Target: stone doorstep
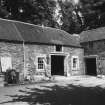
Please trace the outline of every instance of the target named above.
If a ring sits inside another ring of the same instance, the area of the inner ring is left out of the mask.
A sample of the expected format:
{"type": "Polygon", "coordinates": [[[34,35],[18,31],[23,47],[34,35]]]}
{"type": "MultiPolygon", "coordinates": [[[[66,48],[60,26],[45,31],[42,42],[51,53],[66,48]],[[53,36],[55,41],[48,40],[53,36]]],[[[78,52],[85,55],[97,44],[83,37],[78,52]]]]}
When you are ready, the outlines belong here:
{"type": "Polygon", "coordinates": [[[96,78],[105,79],[105,76],[92,76],[86,75],[74,76],[68,76],[70,77],[64,76],[58,76],[57,75],[53,76],[53,77],[55,81],[68,80],[78,80],[87,79],[96,78]]]}

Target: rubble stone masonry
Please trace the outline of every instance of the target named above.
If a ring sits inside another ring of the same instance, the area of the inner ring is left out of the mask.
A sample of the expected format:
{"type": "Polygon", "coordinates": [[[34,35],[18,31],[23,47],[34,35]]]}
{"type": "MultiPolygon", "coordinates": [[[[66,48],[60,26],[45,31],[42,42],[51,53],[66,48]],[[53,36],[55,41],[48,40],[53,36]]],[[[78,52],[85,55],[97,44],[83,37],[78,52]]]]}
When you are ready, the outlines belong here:
{"type": "Polygon", "coordinates": [[[21,75],[25,73],[27,75],[25,76],[30,75],[45,75],[46,71],[47,73],[47,74],[51,76],[51,54],[65,55],[63,56],[65,56],[64,61],[64,75],[68,76],[75,75],[81,75],[85,74],[84,71],[84,63],[83,59],[84,55],[84,50],[82,48],[70,47],[63,46],[63,51],[61,52],[56,52],[55,49],[55,45],[51,45],[37,44],[38,45],[34,44],[26,44],[20,43],[0,42],[0,58],[3,57],[11,57],[12,61],[11,64],[12,62],[12,68],[16,70],[21,75]],[[48,60],[49,58],[49,62],[47,62],[45,66],[45,70],[39,71],[37,69],[37,56],[41,56],[39,55],[44,55],[45,57],[45,62],[47,58],[48,60]],[[71,57],[73,56],[78,56],[79,60],[79,66],[78,70],[72,70],[71,65],[71,57]]]}

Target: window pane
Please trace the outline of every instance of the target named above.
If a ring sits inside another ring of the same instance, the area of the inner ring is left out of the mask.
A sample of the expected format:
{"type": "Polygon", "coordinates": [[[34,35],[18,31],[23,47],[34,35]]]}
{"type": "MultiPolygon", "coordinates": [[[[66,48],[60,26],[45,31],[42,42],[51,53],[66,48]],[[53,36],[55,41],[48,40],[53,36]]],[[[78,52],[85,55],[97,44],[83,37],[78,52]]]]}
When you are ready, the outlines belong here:
{"type": "Polygon", "coordinates": [[[44,69],[44,62],[43,61],[44,57],[38,57],[38,69],[44,69]]]}
{"type": "Polygon", "coordinates": [[[62,51],[62,46],[61,45],[57,45],[56,47],[56,51],[62,51]]]}
{"type": "Polygon", "coordinates": [[[73,68],[76,68],[77,62],[77,58],[73,58],[73,68]]]}
{"type": "Polygon", "coordinates": [[[43,58],[38,58],[38,63],[41,63],[42,59],[43,58]]]}
{"type": "Polygon", "coordinates": [[[38,69],[43,69],[43,66],[42,65],[38,65],[38,69]]]}
{"type": "Polygon", "coordinates": [[[78,68],[79,64],[78,66],[79,60],[78,62],[78,57],[73,57],[72,60],[72,69],[78,69],[78,68]]]}

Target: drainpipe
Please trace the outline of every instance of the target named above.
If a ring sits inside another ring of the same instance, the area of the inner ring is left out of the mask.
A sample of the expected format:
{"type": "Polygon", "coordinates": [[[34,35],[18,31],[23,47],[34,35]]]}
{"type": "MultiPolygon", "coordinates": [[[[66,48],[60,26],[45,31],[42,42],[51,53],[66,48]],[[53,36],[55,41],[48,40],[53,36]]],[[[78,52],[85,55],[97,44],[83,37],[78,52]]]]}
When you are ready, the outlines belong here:
{"type": "Polygon", "coordinates": [[[11,25],[13,25],[15,29],[18,34],[18,35],[20,38],[21,40],[22,38],[23,46],[23,52],[24,56],[23,54],[24,67],[24,71],[23,74],[25,79],[26,75],[25,64],[25,59],[26,61],[25,57],[25,41],[20,32],[14,23],[11,25]]]}
{"type": "Polygon", "coordinates": [[[26,73],[25,66],[26,65],[25,60],[26,62],[25,55],[25,42],[23,40],[23,52],[24,56],[23,54],[23,59],[24,63],[23,61],[24,65],[24,79],[26,77],[26,73]]]}

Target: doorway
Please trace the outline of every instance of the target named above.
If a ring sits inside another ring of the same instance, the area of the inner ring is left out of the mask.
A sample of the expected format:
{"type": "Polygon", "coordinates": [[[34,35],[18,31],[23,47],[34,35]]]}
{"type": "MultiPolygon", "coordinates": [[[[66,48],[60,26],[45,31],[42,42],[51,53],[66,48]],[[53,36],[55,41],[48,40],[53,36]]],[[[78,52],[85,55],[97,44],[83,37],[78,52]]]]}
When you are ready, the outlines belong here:
{"type": "Polygon", "coordinates": [[[96,64],[96,58],[85,58],[86,71],[86,75],[91,75],[96,76],[97,74],[96,67],[97,69],[96,64]]]}
{"type": "Polygon", "coordinates": [[[51,55],[51,75],[64,75],[64,57],[66,56],[60,55],[51,55]]]}

